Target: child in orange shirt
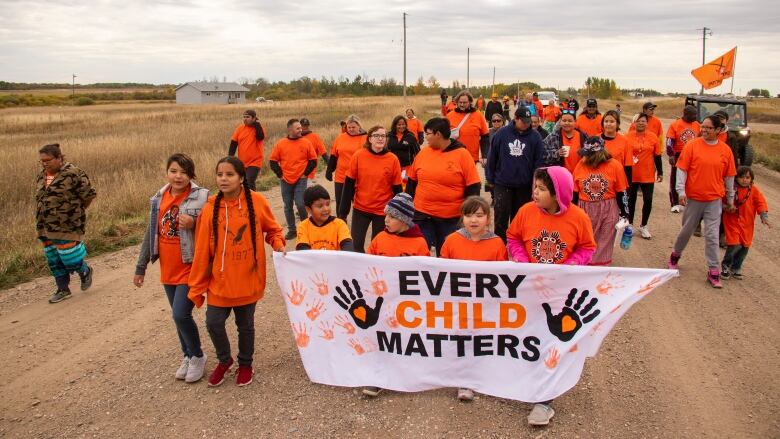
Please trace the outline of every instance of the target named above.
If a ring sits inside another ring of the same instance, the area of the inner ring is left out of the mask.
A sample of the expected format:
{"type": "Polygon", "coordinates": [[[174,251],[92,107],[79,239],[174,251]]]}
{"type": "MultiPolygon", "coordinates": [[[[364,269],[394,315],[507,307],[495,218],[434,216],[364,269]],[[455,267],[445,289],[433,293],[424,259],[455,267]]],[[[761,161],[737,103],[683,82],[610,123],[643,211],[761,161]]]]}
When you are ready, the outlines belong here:
{"type": "Polygon", "coordinates": [[[373,255],[390,256],[430,256],[430,249],[418,225],[413,222],[414,208],[412,197],[405,193],[398,193],[390,200],[385,208],[385,230],[378,234],[371,242],[366,252],[373,255]]]}
{"type": "Polygon", "coordinates": [[[171,308],[183,354],[182,362],[175,374],[175,378],[190,383],[198,382],[203,376],[206,361],[206,357],[201,348],[201,341],[197,326],[192,316],[193,302],[187,298],[189,289],[188,283],[194,252],[194,230],[201,210],[208,198],[208,189],[200,187],[193,181],[195,177],[195,165],[190,157],[177,152],[168,158],[166,167],[168,183],[159,190],[151,199],[150,218],[138,259],[133,283],[139,288],[143,286],[147,265],[160,259],[160,279],[171,308]]]}
{"type": "Polygon", "coordinates": [[[758,187],[754,185],[754,173],[750,167],[740,166],[737,171],[736,179],[736,193],[734,203],[737,211],[723,213],[722,217],[726,235],[727,248],[722,263],[721,277],[725,279],[732,278],[742,280],[742,265],[752,243],[755,220],[757,214],[764,225],[771,228],[768,218],[768,208],[765,198],[758,187]]]}
{"type": "MultiPolygon", "coordinates": [[[[443,245],[441,256],[443,258],[479,261],[507,261],[508,257],[506,247],[502,239],[487,228],[490,222],[490,204],[480,196],[470,196],[464,202],[461,207],[463,227],[452,233],[447,237],[443,245]]],[[[462,401],[472,401],[474,397],[473,390],[466,388],[458,388],[457,398],[462,401]]]]}
{"type": "Polygon", "coordinates": [[[206,312],[206,325],[219,362],[209,378],[209,386],[221,385],[234,363],[224,322],[233,311],[238,332],[238,370],[235,383],[240,386],[251,384],[253,375],[252,363],[254,351],[254,313],[257,301],[263,297],[266,279],[265,246],[256,239],[265,233],[265,241],[276,251],[284,251],[285,243],[281,228],[275,219],[268,202],[262,195],[249,189],[245,169],[241,161],[234,157],[225,157],[218,162],[216,169],[216,181],[220,192],[214,197],[210,197],[201,213],[206,220],[198,223],[195,253],[189,280],[190,290],[188,296],[199,308],[204,304],[204,293],[208,304],[206,312]]]}
{"type": "Polygon", "coordinates": [[[348,226],[344,221],[331,215],[331,201],[328,191],[320,185],[315,185],[306,189],[303,196],[308,218],[300,223],[297,232],[297,239],[296,250],[332,250],[355,251],[348,226]]]}

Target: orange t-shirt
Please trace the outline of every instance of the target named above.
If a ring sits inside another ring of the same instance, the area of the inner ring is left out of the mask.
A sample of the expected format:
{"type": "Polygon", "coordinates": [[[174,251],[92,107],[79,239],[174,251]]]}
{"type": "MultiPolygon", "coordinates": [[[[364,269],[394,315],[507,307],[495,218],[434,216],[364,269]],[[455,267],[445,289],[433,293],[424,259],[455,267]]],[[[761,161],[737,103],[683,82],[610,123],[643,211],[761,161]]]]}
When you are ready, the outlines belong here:
{"type": "Polygon", "coordinates": [[[175,197],[170,194],[170,189],[164,192],[159,206],[158,245],[160,264],[160,283],[170,285],[178,285],[187,284],[190,272],[191,264],[182,263],[179,229],[179,207],[181,203],[190,193],[189,186],[185,192],[175,197]]]}
{"type": "Polygon", "coordinates": [[[633,166],[633,158],[631,148],[627,141],[626,137],[620,133],[616,133],[615,139],[608,139],[604,138],[605,143],[605,147],[612,157],[614,159],[624,166],[633,166]]]}
{"type": "Polygon", "coordinates": [[[728,139],[728,132],[722,131],[718,133],[717,138],[720,141],[724,143],[726,143],[728,139]]]}
{"type": "MultiPolygon", "coordinates": [[[[326,151],[324,143],[320,136],[313,132],[310,132],[305,135],[301,136],[310,141],[314,148],[317,157],[320,157],[327,152],[326,151]]],[[[314,179],[316,175],[316,166],[308,176],[309,179],[314,179]]]]}
{"type": "Polygon", "coordinates": [[[353,154],[346,176],[355,180],[355,190],[353,202],[353,207],[361,211],[377,215],[384,215],[384,208],[394,195],[392,186],[402,184],[400,161],[394,154],[386,150],[381,154],[374,154],[365,147],[353,154]]]}
{"type": "Polygon", "coordinates": [[[637,183],[651,183],[655,182],[656,173],[654,157],[662,154],[660,138],[653,133],[646,131],[640,133],[633,131],[626,135],[628,146],[632,153],[633,160],[632,175],[632,182],[637,183]]]}
{"type": "MultiPolygon", "coordinates": [[[[235,130],[230,140],[237,142],[237,157],[244,163],[245,167],[253,166],[254,167],[262,167],[264,154],[264,140],[256,140],[256,129],[252,126],[241,124],[235,130]]],[[[266,134],[264,128],[262,133],[266,134]]]]}
{"type": "Polygon", "coordinates": [[[531,263],[563,264],[576,249],[583,248],[596,249],[596,244],[593,233],[591,220],[583,210],[571,203],[565,213],[558,215],[550,215],[542,212],[540,208],[534,203],[527,203],[521,207],[507,230],[507,238],[522,242],[531,263]]]}
{"type": "Polygon", "coordinates": [[[544,110],[544,120],[551,122],[556,122],[562,113],[559,107],[555,105],[547,105],[544,110]]]}
{"type": "Polygon", "coordinates": [[[752,186],[748,195],[748,187],[742,187],[735,183],[736,187],[736,191],[735,204],[737,208],[736,212],[730,213],[724,211],[722,216],[726,237],[726,245],[735,245],[739,244],[745,247],[750,247],[753,239],[755,224],[755,218],[757,214],[769,211],[765,198],[762,193],[754,183],[752,186]]]}
{"type": "Polygon", "coordinates": [[[417,182],[414,202],[415,210],[439,218],[454,218],[460,216],[460,207],[463,201],[466,187],[481,181],[472,156],[465,148],[460,147],[449,151],[426,147],[418,154],[408,172],[408,177],[417,182]]]}
{"type": "Polygon", "coordinates": [[[577,152],[585,139],[581,139],[581,133],[575,130],[571,140],[566,137],[565,133],[561,132],[562,145],[569,146],[569,155],[564,158],[564,166],[569,172],[573,174],[574,170],[581,159],[577,152]]]}
{"type": "Polygon", "coordinates": [[[353,154],[357,151],[364,147],[367,140],[367,134],[361,134],[356,136],[352,136],[347,133],[341,133],[334,141],[331,151],[331,156],[337,157],[337,164],[334,177],[334,182],[342,184],[345,180],[347,171],[353,154]]]}
{"type": "Polygon", "coordinates": [[[686,144],[700,135],[700,123],[696,121],[690,123],[685,121],[682,119],[676,119],[669,127],[667,131],[666,138],[675,140],[673,148],[676,153],[680,153],[686,144]]]}
{"type": "Polygon", "coordinates": [[[737,175],[732,150],[724,143],[719,141],[716,145],[708,145],[701,136],[686,144],[676,164],[677,168],[687,172],[687,178],[685,188],[686,196],[690,199],[703,202],[709,202],[725,196],[725,185],[724,181],[726,177],[737,175]]]}
{"type": "Polygon", "coordinates": [[[340,250],[343,241],[352,239],[350,231],[347,225],[343,220],[332,216],[322,225],[318,226],[309,217],[299,224],[297,230],[297,240],[296,249],[302,244],[307,244],[312,250],[340,250]]]}
{"type": "Polygon", "coordinates": [[[578,164],[573,175],[574,179],[574,191],[579,193],[579,199],[585,201],[601,201],[615,198],[617,192],[624,192],[628,185],[626,175],[623,166],[614,159],[611,159],[594,168],[589,168],[583,161],[578,164]]]}
{"type": "Polygon", "coordinates": [[[486,120],[481,112],[476,111],[469,113],[461,113],[456,111],[452,111],[446,116],[450,123],[450,128],[453,129],[457,127],[466,116],[467,114],[471,114],[459,130],[459,136],[457,140],[466,146],[474,161],[479,160],[480,150],[480,139],[482,135],[487,135],[489,131],[486,120]]]}
{"type": "Polygon", "coordinates": [[[478,241],[474,241],[465,237],[458,230],[447,237],[443,245],[441,254],[441,258],[456,259],[478,261],[508,261],[508,254],[506,246],[501,238],[496,236],[478,241]]]}
{"type": "Polygon", "coordinates": [[[603,133],[603,129],[601,124],[602,118],[602,114],[597,114],[595,118],[591,119],[587,117],[585,113],[581,113],[577,118],[576,122],[575,127],[583,131],[589,136],[598,136],[603,133]]]}
{"type": "Polygon", "coordinates": [[[424,132],[423,124],[422,123],[419,119],[415,118],[413,119],[407,119],[407,129],[414,134],[416,138],[419,138],[419,133],[424,132]]]}
{"type": "Polygon", "coordinates": [[[372,255],[395,257],[402,256],[430,256],[430,249],[424,237],[420,236],[409,237],[383,231],[373,238],[366,252],[372,255]]]}
{"type": "Polygon", "coordinates": [[[282,179],[289,184],[294,184],[302,177],[309,160],[316,160],[317,156],[311,142],[304,138],[291,139],[286,137],[279,140],[274,147],[272,151],[269,160],[278,162],[281,168],[283,174],[282,179]]]}

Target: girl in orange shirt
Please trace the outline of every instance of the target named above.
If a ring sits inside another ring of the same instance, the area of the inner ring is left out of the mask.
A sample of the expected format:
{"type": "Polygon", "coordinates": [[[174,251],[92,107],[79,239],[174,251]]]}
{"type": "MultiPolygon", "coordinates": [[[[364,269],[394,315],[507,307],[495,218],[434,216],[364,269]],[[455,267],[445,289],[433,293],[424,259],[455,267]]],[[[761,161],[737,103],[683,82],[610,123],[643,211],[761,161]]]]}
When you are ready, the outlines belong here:
{"type": "Polygon", "coordinates": [[[587,213],[591,220],[594,234],[597,244],[597,249],[589,265],[611,265],[616,231],[615,226],[620,217],[627,218],[628,214],[626,192],[628,185],[623,168],[616,160],[611,158],[610,154],[605,148],[603,138],[594,136],[586,140],[583,147],[578,153],[584,159],[576,166],[574,174],[574,191],[578,194],[574,197],[579,199],[579,206],[587,213]]]}
{"type": "Polygon", "coordinates": [[[334,181],[334,186],[336,202],[336,210],[338,211],[340,205],[344,182],[346,178],[346,173],[349,166],[352,155],[363,147],[367,140],[367,135],[363,129],[359,118],[355,114],[347,116],[345,127],[346,131],[337,136],[332,146],[325,178],[329,181],[334,181]]]}
{"type": "Polygon", "coordinates": [[[401,167],[397,157],[387,149],[387,134],[384,128],[380,126],[374,126],[368,130],[368,138],[363,148],[352,155],[343,190],[341,203],[338,208],[338,217],[346,222],[351,206],[354,202],[351,233],[355,251],[363,254],[367,229],[371,224],[372,232],[372,237],[376,237],[382,230],[384,225],[384,208],[394,195],[402,191],[401,167]]]}
{"type": "Polygon", "coordinates": [[[198,223],[195,253],[189,282],[190,290],[188,296],[199,308],[204,304],[204,293],[208,304],[206,312],[206,325],[219,362],[209,378],[208,386],[217,386],[223,383],[225,376],[233,366],[230,343],[226,332],[225,323],[232,310],[238,331],[238,370],[235,383],[240,386],[251,384],[253,375],[252,365],[255,339],[254,314],[257,301],[263,297],[266,279],[265,246],[257,239],[265,233],[265,241],[276,251],[284,251],[285,245],[281,228],[274,218],[267,200],[259,193],[249,190],[245,170],[241,161],[234,157],[225,157],[218,162],[216,169],[216,180],[219,190],[218,195],[209,198],[201,213],[207,220],[198,223]]]}
{"type": "Polygon", "coordinates": [[[189,291],[188,280],[194,253],[194,228],[200,213],[208,197],[208,190],[195,184],[195,165],[190,157],[177,152],[168,158],[166,175],[168,182],[151,199],[150,219],[140,251],[133,282],[139,288],[143,286],[147,265],[160,259],[160,279],[172,310],[172,316],[175,323],[183,354],[182,362],[175,374],[175,378],[190,383],[200,380],[204,372],[206,357],[201,348],[201,342],[197,326],[192,316],[193,303],[187,296],[189,291]]]}
{"type": "Polygon", "coordinates": [[[633,223],[638,193],[641,188],[643,200],[641,224],[638,230],[643,239],[650,239],[652,236],[647,226],[652,207],[654,188],[654,182],[663,182],[663,171],[661,159],[662,155],[661,139],[647,129],[648,116],[644,113],[639,113],[635,122],[635,130],[628,133],[626,137],[629,149],[632,154],[633,165],[629,193],[629,223],[633,223]]]}
{"type": "Polygon", "coordinates": [[[601,137],[604,141],[604,145],[606,150],[611,156],[614,159],[624,167],[624,171],[628,182],[632,181],[633,158],[632,151],[628,144],[626,137],[619,132],[620,128],[620,118],[618,114],[615,110],[609,110],[604,115],[601,121],[602,131],[601,137]]]}

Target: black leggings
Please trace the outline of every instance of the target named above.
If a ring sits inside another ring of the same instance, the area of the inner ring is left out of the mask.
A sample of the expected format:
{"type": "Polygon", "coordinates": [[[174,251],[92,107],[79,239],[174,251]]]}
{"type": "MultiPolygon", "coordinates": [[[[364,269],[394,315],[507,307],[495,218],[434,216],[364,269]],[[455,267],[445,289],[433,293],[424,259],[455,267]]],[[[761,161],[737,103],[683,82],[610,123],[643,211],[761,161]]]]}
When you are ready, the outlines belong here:
{"type": "Polygon", "coordinates": [[[648,222],[652,207],[654,188],[654,183],[631,183],[629,190],[629,221],[633,224],[635,210],[638,192],[641,188],[643,200],[641,226],[646,226],[648,222]]]}
{"type": "Polygon", "coordinates": [[[336,212],[338,212],[338,210],[341,200],[344,183],[334,182],[334,186],[336,205],[336,212]]]}
{"type": "Polygon", "coordinates": [[[372,239],[382,232],[385,225],[384,223],[385,215],[377,215],[358,210],[353,208],[351,232],[354,248],[356,252],[364,253],[365,251],[364,245],[366,240],[366,236],[369,225],[371,225],[372,233],[372,239]]]}

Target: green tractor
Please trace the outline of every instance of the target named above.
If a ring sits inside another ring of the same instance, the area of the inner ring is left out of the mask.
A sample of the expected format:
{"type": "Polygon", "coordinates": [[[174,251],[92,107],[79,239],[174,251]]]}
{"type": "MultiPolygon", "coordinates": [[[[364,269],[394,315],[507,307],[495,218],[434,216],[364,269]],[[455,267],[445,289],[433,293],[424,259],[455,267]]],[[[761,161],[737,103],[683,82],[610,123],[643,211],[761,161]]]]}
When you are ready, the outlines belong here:
{"type": "Polygon", "coordinates": [[[697,108],[699,122],[718,111],[722,111],[729,115],[728,126],[728,138],[727,142],[731,148],[737,165],[751,166],[753,161],[754,152],[752,146],[749,142],[751,133],[748,123],[747,104],[745,100],[739,99],[729,96],[688,95],[685,101],[685,105],[691,105],[697,108]]]}

